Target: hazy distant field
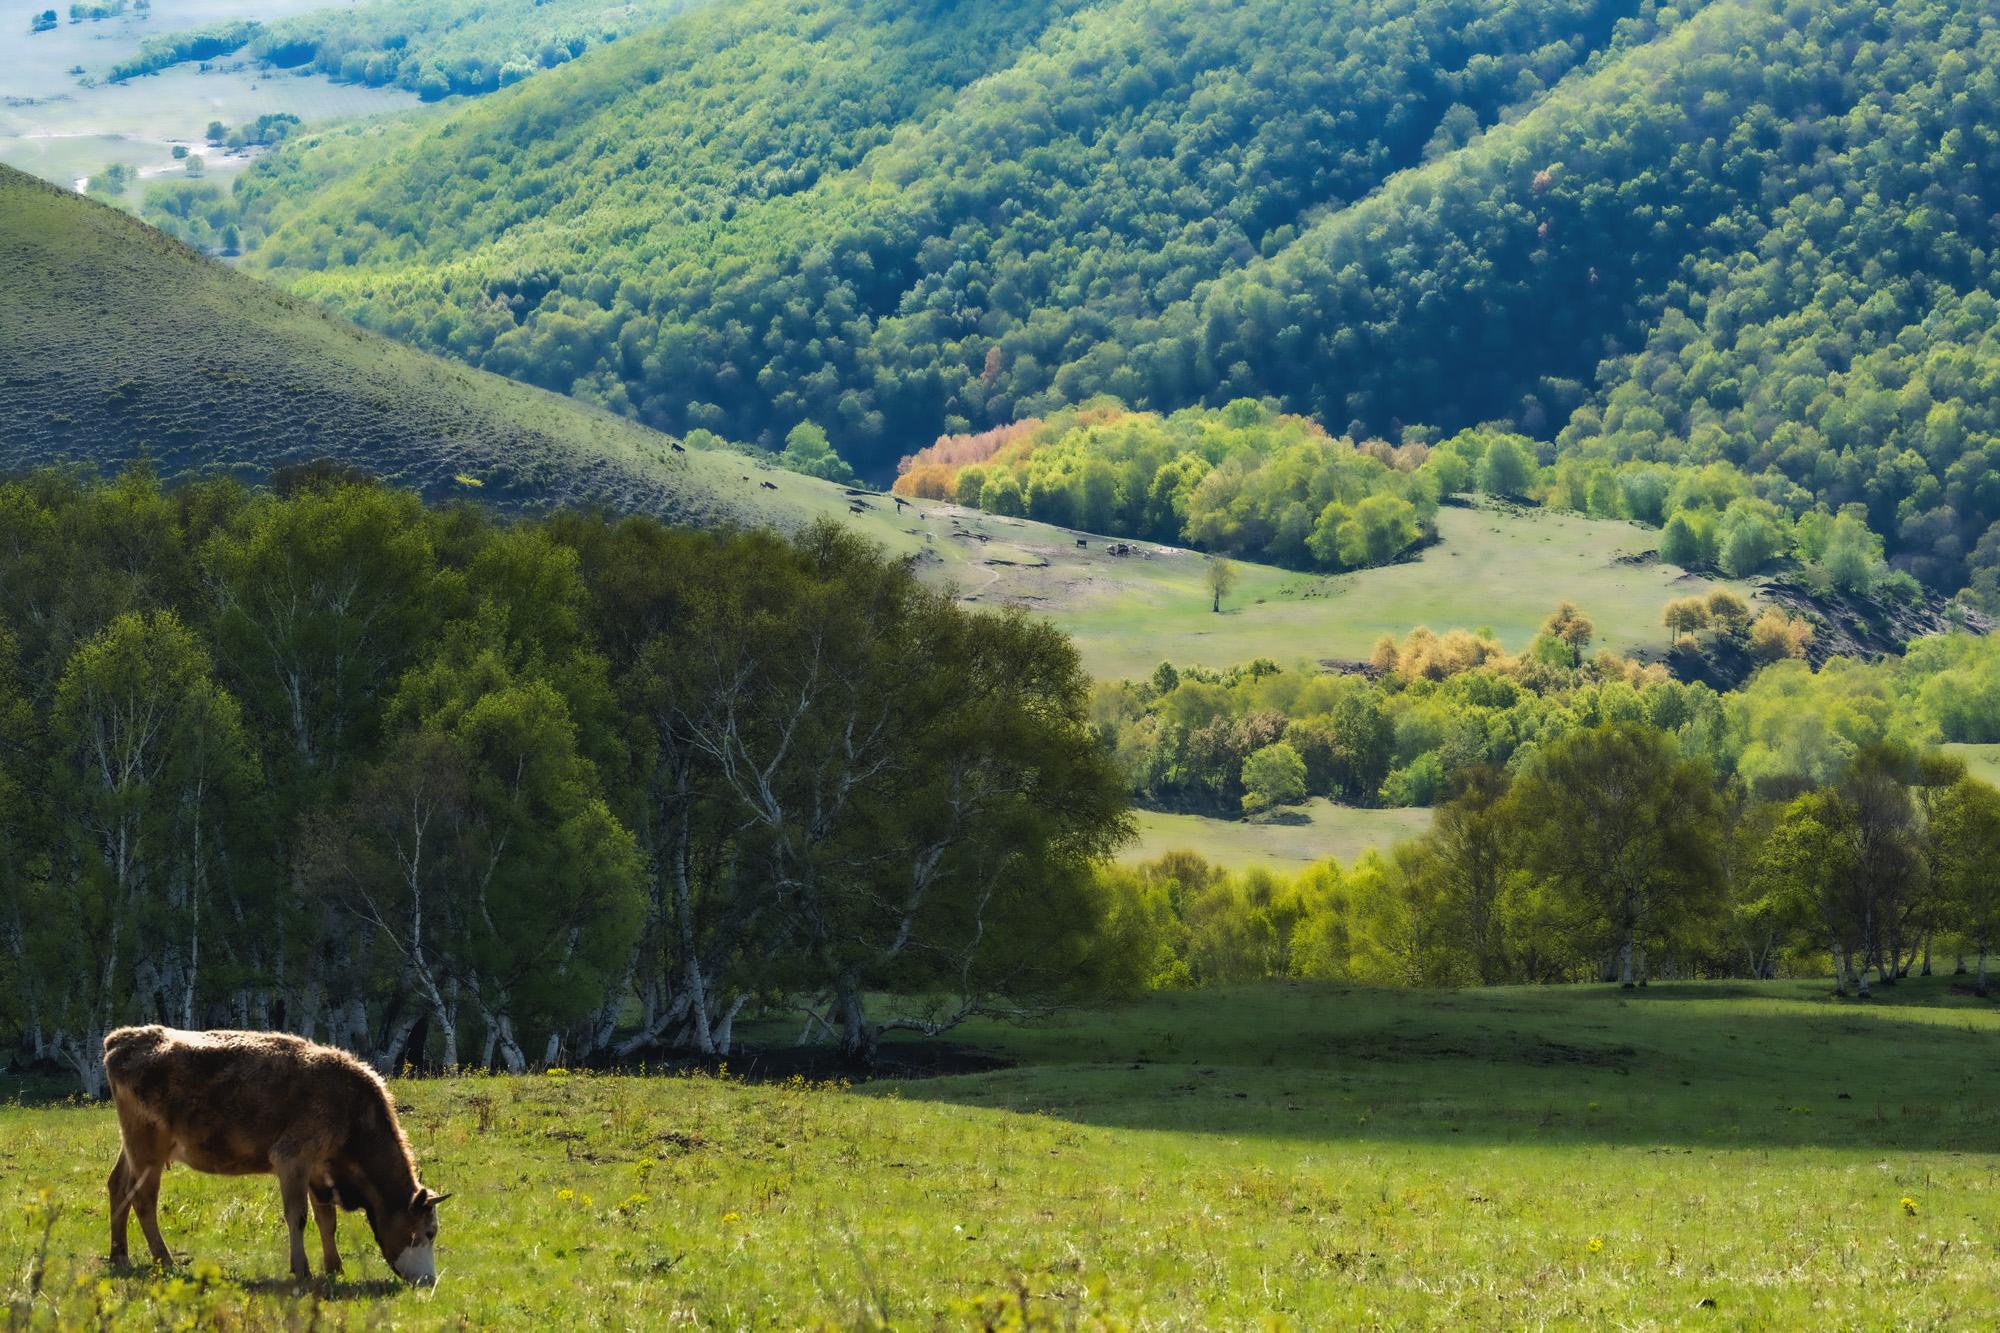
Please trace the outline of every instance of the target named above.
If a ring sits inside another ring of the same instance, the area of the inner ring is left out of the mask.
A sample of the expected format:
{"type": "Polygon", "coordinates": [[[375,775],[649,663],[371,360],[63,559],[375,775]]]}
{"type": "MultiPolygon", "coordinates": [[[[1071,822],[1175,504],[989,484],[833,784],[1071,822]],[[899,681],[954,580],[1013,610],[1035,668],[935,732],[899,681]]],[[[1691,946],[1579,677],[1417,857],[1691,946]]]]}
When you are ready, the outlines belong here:
{"type": "Polygon", "coordinates": [[[1951,743],[1940,747],[1946,752],[1964,760],[1971,775],[2000,787],[2000,744],[1977,744],[1951,743]]]}
{"type": "Polygon", "coordinates": [[[350,1214],[341,1227],[349,1271],[315,1312],[291,1287],[272,1181],[168,1174],[161,1226],[185,1266],[166,1278],[105,1273],[103,1183],[118,1137],[107,1108],[0,1108],[0,1159],[9,1205],[0,1225],[0,1279],[20,1310],[48,1209],[55,1209],[37,1319],[136,1326],[453,1327],[1620,1328],[1990,1328],[2000,1316],[2000,1255],[1991,1238],[2000,1142],[2000,1013],[1938,978],[1903,984],[1867,1005],[1833,1003],[1819,981],[1403,993],[1287,985],[1173,995],[1036,1029],[969,1034],[1015,1067],[956,1077],[855,1086],[564,1076],[403,1082],[396,1088],[427,1182],[448,1191],[435,1293],[401,1290],[350,1214]]]}
{"type": "Polygon", "coordinates": [[[1290,869],[1331,857],[1346,865],[1370,850],[1384,850],[1399,841],[1419,835],[1429,827],[1432,812],[1427,808],[1389,809],[1356,809],[1319,798],[1286,813],[1298,822],[1253,822],[1144,810],[1134,812],[1139,836],[1120,853],[1129,862],[1147,861],[1173,850],[1194,850],[1213,862],[1235,868],[1257,864],[1290,869]]]}
{"type": "MultiPolygon", "coordinates": [[[[189,64],[115,85],[102,80],[111,66],[134,53],[144,38],[229,19],[268,19],[327,7],[326,0],[154,0],[150,19],[130,15],[93,22],[69,23],[66,4],[55,5],[63,21],[51,32],[28,34],[29,5],[8,9],[0,25],[0,161],[66,185],[115,161],[140,169],[143,180],[185,171],[170,155],[174,143],[197,143],[211,119],[235,126],[267,113],[287,112],[319,125],[418,105],[414,93],[337,84],[325,78],[250,69],[228,56],[206,74],[189,64]],[[71,70],[80,65],[96,87],[83,87],[71,70]]],[[[214,152],[207,155],[208,175],[226,177],[246,161],[214,152]]]]}

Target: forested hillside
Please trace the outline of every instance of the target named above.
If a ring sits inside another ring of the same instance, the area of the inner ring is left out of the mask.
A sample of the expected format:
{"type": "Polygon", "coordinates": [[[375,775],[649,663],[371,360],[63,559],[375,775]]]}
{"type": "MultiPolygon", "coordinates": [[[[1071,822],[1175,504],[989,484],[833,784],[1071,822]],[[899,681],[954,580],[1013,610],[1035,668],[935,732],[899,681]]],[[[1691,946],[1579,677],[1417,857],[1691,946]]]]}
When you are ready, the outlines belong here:
{"type": "Polygon", "coordinates": [[[1973,582],[1999,595],[1994,519],[1990,232],[2000,178],[1995,16],[1969,0],[1814,5],[1722,0],[1705,5],[1207,2],[886,7],[863,0],[751,0],[680,18],[654,37],[621,42],[434,123],[292,149],[247,181],[235,204],[251,233],[271,228],[250,263],[298,290],[399,336],[664,426],[776,443],[799,421],[816,421],[857,468],[877,475],[933,435],[999,427],[1104,393],[1151,410],[1261,396],[1356,438],[1437,438],[1481,421],[1503,421],[1540,443],[1543,459],[1731,461],[1788,514],[1859,504],[1893,563],[1948,593],[1973,582]]]}
{"type": "Polygon", "coordinates": [[[1362,199],[1393,172],[1449,150],[1610,46],[1641,40],[1648,27],[1618,23],[1638,6],[1590,1],[1502,5],[1377,0],[1079,4],[1078,0],[891,6],[876,0],[750,0],[686,16],[654,39],[624,42],[482,102],[381,155],[344,185],[288,207],[254,265],[375,324],[530,381],[603,399],[658,424],[773,442],[801,418],[819,421],[859,466],[878,469],[946,425],[1003,423],[1059,394],[1096,387],[1144,398],[1146,385],[1057,373],[1098,344],[1184,300],[1219,272],[1287,246],[1315,214],[1362,199]]]}
{"type": "Polygon", "coordinates": [[[376,0],[361,4],[343,4],[267,22],[229,20],[150,38],[133,57],[110,72],[113,79],[134,77],[180,63],[236,52],[271,69],[307,68],[348,82],[405,87],[428,100],[489,92],[564,63],[590,49],[655,26],[705,0],[376,0]]]}

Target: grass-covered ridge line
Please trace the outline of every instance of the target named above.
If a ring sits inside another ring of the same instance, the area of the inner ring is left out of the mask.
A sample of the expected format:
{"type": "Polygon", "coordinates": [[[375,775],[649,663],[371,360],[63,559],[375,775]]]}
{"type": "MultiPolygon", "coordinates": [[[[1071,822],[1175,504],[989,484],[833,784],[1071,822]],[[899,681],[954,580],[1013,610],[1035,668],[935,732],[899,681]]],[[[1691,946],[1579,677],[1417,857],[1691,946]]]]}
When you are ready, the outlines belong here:
{"type": "MultiPolygon", "coordinates": [[[[1416,993],[1285,985],[1166,997],[1025,1031],[981,1030],[976,1047],[1019,1063],[988,1073],[853,1087],[581,1076],[398,1081],[395,1089],[426,1179],[459,1193],[446,1207],[435,1295],[403,1292],[344,1218],[350,1272],[317,1308],[321,1327],[656,1323],[687,1316],[730,1325],[971,1324],[1026,1305],[1038,1327],[1192,1325],[1595,1326],[1726,1328],[1800,1326],[1834,1304],[1854,1324],[1986,1324],[1995,1316],[2000,1263],[1982,1235],[1993,1152],[2000,1017],[1937,976],[1864,1007],[1834,1004],[1818,982],[1657,986],[1636,995],[1568,988],[1416,993]]],[[[101,1271],[103,1176],[118,1140],[108,1108],[0,1108],[0,1151],[19,1199],[1,1239],[13,1301],[42,1236],[41,1191],[55,1207],[41,1309],[81,1323],[103,1308],[138,1326],[179,1313],[264,1324],[312,1314],[285,1281],[283,1230],[271,1184],[170,1172],[163,1194],[168,1243],[193,1261],[169,1280],[101,1271]]]]}
{"type": "Polygon", "coordinates": [[[11,295],[9,318],[0,324],[0,466],[82,461],[102,467],[144,455],[167,477],[220,468],[260,474],[281,465],[330,455],[436,499],[469,493],[501,506],[606,503],[697,519],[727,511],[704,477],[675,460],[662,437],[579,403],[446,362],[369,333],[194,252],[112,209],[0,166],[0,281],[11,295]]]}

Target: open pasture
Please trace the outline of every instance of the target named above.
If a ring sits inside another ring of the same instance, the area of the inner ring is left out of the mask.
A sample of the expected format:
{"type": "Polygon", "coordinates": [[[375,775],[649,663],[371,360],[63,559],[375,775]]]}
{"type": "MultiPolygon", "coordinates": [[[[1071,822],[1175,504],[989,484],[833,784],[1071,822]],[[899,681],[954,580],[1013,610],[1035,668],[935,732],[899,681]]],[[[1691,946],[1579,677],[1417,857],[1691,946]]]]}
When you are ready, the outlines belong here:
{"type": "Polygon", "coordinates": [[[15,1105],[0,1109],[0,1166],[9,1190],[0,1253],[12,1306],[44,1326],[217,1324],[337,1327],[1072,1327],[1511,1328],[1978,1327],[2000,1316],[1995,1187],[2000,1168],[2000,1013],[1938,977],[1907,982],[1868,1005],[1834,1003],[1818,981],[1419,993],[1288,986],[1170,995],[1027,1029],[978,1028],[965,1038],[1009,1067],[920,1081],[747,1083],[713,1076],[460,1078],[397,1083],[426,1182],[450,1191],[435,1292],[400,1290],[352,1217],[342,1226],[349,1275],[317,1295],[291,1288],[273,1184],[171,1173],[163,1193],[163,1229],[187,1265],[167,1275],[104,1270],[103,1181],[117,1138],[105,1107],[15,1105]]]}
{"type": "Polygon", "coordinates": [[[1259,820],[1223,819],[1188,813],[1134,810],[1137,837],[1121,851],[1121,860],[1143,863],[1175,850],[1195,851],[1209,861],[1235,869],[1257,864],[1290,871],[1331,857],[1345,865],[1370,851],[1385,851],[1394,843],[1419,836],[1429,828],[1432,812],[1427,808],[1366,809],[1338,805],[1321,797],[1287,809],[1277,818],[1259,820]]]}
{"type": "Polygon", "coordinates": [[[1206,557],[1197,552],[1134,542],[1131,556],[1109,555],[1110,539],[926,500],[897,507],[889,496],[847,496],[814,480],[771,469],[756,474],[754,503],[779,522],[825,512],[848,520],[893,552],[917,555],[933,576],[950,579],[981,606],[1020,604],[1047,615],[1073,637],[1092,675],[1111,679],[1141,677],[1161,661],[1224,668],[1262,657],[1287,665],[1330,659],[1365,659],[1382,634],[1403,635],[1419,624],[1437,630],[1491,628],[1509,649],[1521,650],[1560,601],[1573,601],[1594,620],[1598,644],[1622,651],[1665,642],[1659,611],[1671,598],[1704,593],[1716,584],[1653,558],[1659,533],[1635,524],[1511,507],[1444,507],[1438,517],[1440,539],[1409,561],[1337,575],[1318,575],[1239,561],[1239,585],[1215,614],[1202,579],[1206,557]]]}

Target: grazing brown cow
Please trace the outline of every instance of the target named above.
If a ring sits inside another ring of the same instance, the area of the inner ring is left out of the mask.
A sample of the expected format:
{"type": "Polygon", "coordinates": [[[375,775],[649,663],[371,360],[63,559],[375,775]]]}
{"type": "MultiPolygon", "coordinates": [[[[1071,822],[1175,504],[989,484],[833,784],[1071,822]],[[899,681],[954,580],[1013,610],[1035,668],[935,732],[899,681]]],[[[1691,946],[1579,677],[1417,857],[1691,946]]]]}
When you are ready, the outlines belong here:
{"type": "Polygon", "coordinates": [[[108,1182],[111,1213],[111,1261],[126,1261],[128,1213],[135,1209],[154,1261],[170,1262],[155,1216],[161,1174],[174,1161],[210,1174],[276,1174],[289,1233],[292,1273],[302,1281],[311,1277],[302,1236],[309,1199],[318,1226],[326,1274],[341,1271],[335,1240],[336,1208],[365,1212],[385,1260],[412,1284],[435,1282],[436,1205],[445,1197],[421,1186],[388,1090],[372,1070],[345,1052],[284,1034],[230,1031],[193,1032],[150,1026],[116,1029],[105,1038],[104,1065],[120,1123],[122,1150],[108,1182]]]}

